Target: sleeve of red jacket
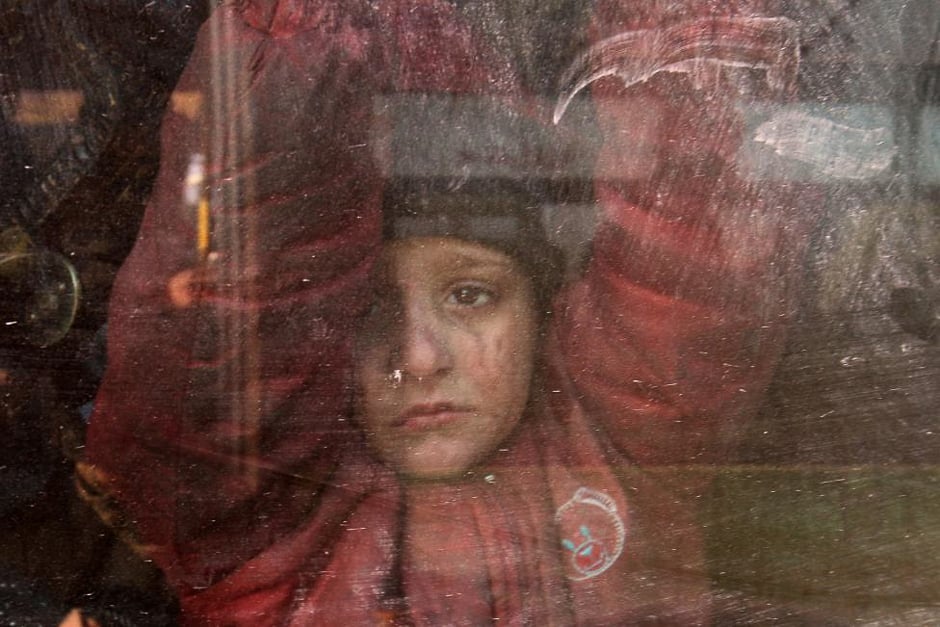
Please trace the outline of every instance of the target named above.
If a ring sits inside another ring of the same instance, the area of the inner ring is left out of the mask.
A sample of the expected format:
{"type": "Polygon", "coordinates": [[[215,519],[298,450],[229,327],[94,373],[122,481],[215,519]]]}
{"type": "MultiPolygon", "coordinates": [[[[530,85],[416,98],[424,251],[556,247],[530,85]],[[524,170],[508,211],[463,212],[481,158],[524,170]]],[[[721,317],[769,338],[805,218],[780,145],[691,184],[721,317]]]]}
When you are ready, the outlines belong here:
{"type": "MultiPolygon", "coordinates": [[[[716,80],[697,87],[687,73],[663,72],[627,88],[617,76],[603,79],[590,86],[604,142],[596,164],[594,187],[601,216],[586,277],[569,292],[558,315],[561,349],[578,397],[621,452],[639,464],[715,463],[727,458],[762,399],[784,345],[787,320],[791,316],[807,232],[815,208],[805,203],[812,193],[778,181],[749,180],[737,158],[745,135],[742,102],[729,86],[716,80]]],[[[654,3],[647,3],[648,14],[624,2],[598,2],[594,28],[604,36],[709,16],[705,3],[688,2],[685,11],[673,16],[655,15],[654,3]],[[703,4],[700,14],[691,9],[703,4]]]]}
{"type": "Polygon", "coordinates": [[[467,31],[454,23],[446,6],[431,2],[322,2],[261,0],[221,6],[203,27],[162,127],[161,169],[136,244],[114,284],[109,320],[108,368],[94,407],[83,474],[116,503],[124,524],[182,594],[211,584],[270,547],[308,517],[349,452],[364,446],[351,420],[351,335],[357,314],[368,303],[368,273],[380,245],[382,184],[375,158],[375,95],[387,90],[463,92],[485,83],[467,31]],[[197,252],[197,211],[182,200],[185,180],[197,153],[205,158],[213,253],[207,277],[187,307],[173,306],[167,287],[179,273],[201,266],[197,252]]]}
{"type": "Polygon", "coordinates": [[[349,420],[350,324],[366,297],[364,286],[380,236],[380,183],[368,151],[372,95],[381,80],[374,26],[358,2],[297,6],[291,4],[223,6],[204,25],[162,127],[161,169],[136,244],[114,284],[109,318],[108,367],[89,426],[87,462],[107,482],[109,491],[146,550],[180,588],[204,586],[265,546],[302,516],[354,437],[349,420]],[[182,198],[185,180],[198,153],[205,157],[205,192],[211,211],[213,261],[207,278],[188,307],[173,306],[168,289],[174,275],[201,265],[197,253],[197,211],[182,198]]]}

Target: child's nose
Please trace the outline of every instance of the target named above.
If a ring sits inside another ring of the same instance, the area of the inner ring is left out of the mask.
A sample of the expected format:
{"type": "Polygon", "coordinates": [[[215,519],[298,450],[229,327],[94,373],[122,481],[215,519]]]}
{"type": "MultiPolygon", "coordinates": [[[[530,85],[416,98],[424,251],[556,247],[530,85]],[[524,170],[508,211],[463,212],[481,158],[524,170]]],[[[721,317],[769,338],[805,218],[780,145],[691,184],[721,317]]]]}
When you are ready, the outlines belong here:
{"type": "Polygon", "coordinates": [[[447,326],[429,307],[418,304],[412,304],[406,308],[401,332],[400,349],[400,366],[405,374],[415,378],[425,378],[449,370],[452,365],[452,355],[447,326]]]}

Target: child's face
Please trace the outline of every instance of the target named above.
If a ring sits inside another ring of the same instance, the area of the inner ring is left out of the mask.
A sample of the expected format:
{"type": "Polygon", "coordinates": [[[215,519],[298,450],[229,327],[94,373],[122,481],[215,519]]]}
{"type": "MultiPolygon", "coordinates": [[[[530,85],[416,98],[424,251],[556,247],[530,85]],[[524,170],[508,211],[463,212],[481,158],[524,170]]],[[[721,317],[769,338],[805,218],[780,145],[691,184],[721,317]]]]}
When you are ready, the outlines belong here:
{"type": "Polygon", "coordinates": [[[453,238],[413,238],[390,243],[382,258],[379,300],[358,334],[358,378],[361,394],[359,413],[371,444],[381,458],[404,476],[427,479],[448,478],[469,469],[496,449],[521,418],[528,400],[538,323],[530,280],[511,257],[488,247],[453,238]]]}

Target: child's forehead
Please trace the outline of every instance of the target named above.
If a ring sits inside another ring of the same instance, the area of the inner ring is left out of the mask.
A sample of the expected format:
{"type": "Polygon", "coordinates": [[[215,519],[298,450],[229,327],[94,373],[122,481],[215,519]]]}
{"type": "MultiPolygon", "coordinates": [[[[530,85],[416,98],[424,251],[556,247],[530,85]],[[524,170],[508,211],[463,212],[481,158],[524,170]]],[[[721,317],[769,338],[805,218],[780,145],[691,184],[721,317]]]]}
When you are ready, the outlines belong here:
{"type": "Polygon", "coordinates": [[[514,258],[502,251],[487,245],[454,237],[415,237],[388,242],[383,258],[383,263],[390,274],[388,278],[394,278],[403,273],[417,272],[431,274],[445,273],[466,270],[490,270],[502,272],[520,272],[521,268],[514,258]]]}

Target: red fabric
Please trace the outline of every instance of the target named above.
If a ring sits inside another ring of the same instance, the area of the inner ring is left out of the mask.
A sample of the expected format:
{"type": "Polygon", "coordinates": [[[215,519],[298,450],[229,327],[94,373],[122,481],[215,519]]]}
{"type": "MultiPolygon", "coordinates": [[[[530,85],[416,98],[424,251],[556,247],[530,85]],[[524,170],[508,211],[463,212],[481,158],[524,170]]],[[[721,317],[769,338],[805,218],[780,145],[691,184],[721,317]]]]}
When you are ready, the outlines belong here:
{"type": "MultiPolygon", "coordinates": [[[[624,93],[614,80],[595,84],[592,92],[605,140],[596,164],[598,173],[618,172],[625,132],[634,132],[615,101],[638,97],[661,102],[664,120],[648,138],[661,162],[677,164],[669,150],[680,139],[683,160],[705,153],[720,165],[708,183],[660,173],[640,182],[599,175],[595,194],[604,213],[587,273],[559,297],[549,342],[544,392],[506,446],[465,481],[407,489],[369,455],[351,414],[351,323],[367,304],[367,275],[380,244],[382,182],[373,154],[376,95],[402,91],[469,94],[512,91],[511,70],[497,59],[487,59],[447,4],[421,1],[308,2],[293,0],[223,7],[206,24],[177,92],[206,90],[199,116],[170,113],[164,123],[162,168],[135,248],[115,282],[109,327],[109,367],[96,402],[88,440],[88,461],[110,478],[110,488],[147,549],[179,593],[187,624],[475,624],[497,617],[501,624],[625,624],[659,620],[687,624],[707,622],[708,602],[700,536],[688,495],[665,488],[650,466],[722,460],[760,399],[780,352],[792,299],[792,266],[799,258],[791,217],[741,181],[727,163],[739,136],[725,128],[722,145],[711,145],[712,129],[735,124],[731,107],[700,116],[691,90],[680,108],[668,80],[624,93]],[[218,275],[189,310],[173,308],[166,291],[170,277],[196,264],[195,216],[181,205],[180,192],[191,153],[207,150],[218,275]],[[595,552],[577,556],[562,541],[589,546],[579,520],[610,553],[620,537],[615,519],[623,525],[623,550],[600,574],[571,578],[576,557],[589,571],[595,552]],[[414,560],[407,539],[426,532],[448,556],[442,563],[414,560]],[[466,565],[462,576],[446,568],[449,562],[466,565]],[[595,494],[605,495],[610,504],[598,508],[595,494]]],[[[617,13],[626,2],[600,6],[596,22],[626,29],[617,13]]]]}

